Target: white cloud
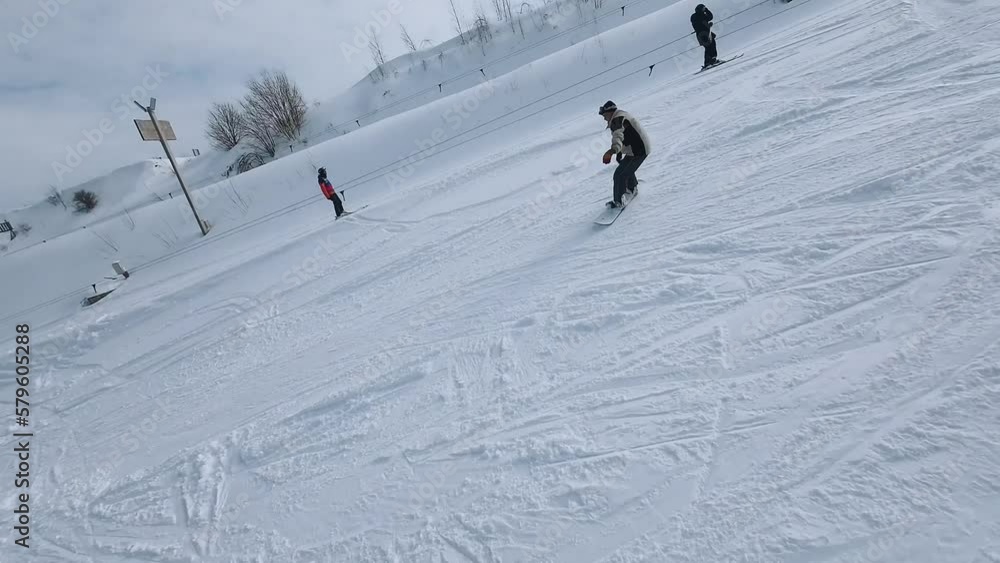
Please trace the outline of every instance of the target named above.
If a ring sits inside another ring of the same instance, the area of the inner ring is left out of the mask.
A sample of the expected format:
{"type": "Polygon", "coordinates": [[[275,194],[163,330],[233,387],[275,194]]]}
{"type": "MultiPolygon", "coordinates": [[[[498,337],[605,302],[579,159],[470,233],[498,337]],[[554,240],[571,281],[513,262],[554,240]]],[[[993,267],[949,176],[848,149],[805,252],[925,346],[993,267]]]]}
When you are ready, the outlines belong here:
{"type": "MultiPolygon", "coordinates": [[[[160,118],[171,120],[179,139],[174,145],[178,155],[209,146],[202,134],[203,119],[211,102],[240,96],[244,81],[262,67],[284,69],[299,84],[308,100],[326,100],[363,78],[371,66],[366,56],[344,61],[340,44],[353,41],[355,31],[374,19],[372,14],[387,10],[390,0],[375,0],[363,3],[340,0],[174,0],[167,2],[123,2],[116,0],[0,0],[0,31],[6,40],[0,48],[0,120],[5,126],[0,139],[0,166],[5,172],[0,188],[0,210],[30,204],[41,198],[48,184],[68,187],[144,158],[160,155],[159,144],[140,142],[131,119],[144,117],[139,109],[125,102],[133,92],[141,94],[151,68],[164,76],[149,93],[157,97],[160,118]],[[110,120],[113,126],[87,157],[61,179],[53,171],[53,163],[65,162],[69,151],[101,128],[102,120],[110,120]]],[[[446,0],[400,1],[402,8],[385,29],[383,40],[391,57],[403,53],[397,25],[403,22],[418,41],[425,39],[438,43],[452,36],[446,0]]]]}

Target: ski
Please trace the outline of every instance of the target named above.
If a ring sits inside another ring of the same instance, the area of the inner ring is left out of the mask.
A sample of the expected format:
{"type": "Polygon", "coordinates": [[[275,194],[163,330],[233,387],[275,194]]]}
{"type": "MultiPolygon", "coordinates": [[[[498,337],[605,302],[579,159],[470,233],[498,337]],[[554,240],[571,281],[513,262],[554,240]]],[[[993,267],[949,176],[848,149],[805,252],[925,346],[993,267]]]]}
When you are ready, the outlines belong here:
{"type": "Polygon", "coordinates": [[[346,210],[338,217],[335,219],[339,219],[355,213],[364,209],[368,207],[368,205],[365,205],[353,211],[346,211],[346,210]]]}
{"type": "Polygon", "coordinates": [[[599,215],[595,218],[594,223],[603,226],[608,226],[614,223],[624,210],[638,195],[637,191],[636,194],[631,196],[625,195],[623,197],[623,204],[621,207],[607,208],[599,215]]]}
{"type": "Polygon", "coordinates": [[[700,70],[694,74],[696,75],[726,63],[742,57],[746,53],[741,53],[734,56],[729,59],[719,61],[715,64],[707,67],[704,67],[700,70]]]}

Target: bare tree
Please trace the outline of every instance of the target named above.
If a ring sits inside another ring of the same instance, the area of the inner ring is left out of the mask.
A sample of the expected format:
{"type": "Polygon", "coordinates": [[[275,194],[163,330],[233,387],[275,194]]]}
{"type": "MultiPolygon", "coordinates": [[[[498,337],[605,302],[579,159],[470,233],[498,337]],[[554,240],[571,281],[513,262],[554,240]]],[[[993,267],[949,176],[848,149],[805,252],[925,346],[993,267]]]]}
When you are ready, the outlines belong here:
{"type": "MultiPolygon", "coordinates": [[[[499,0],[501,5],[501,9],[503,13],[503,18],[511,25],[512,33],[516,33],[515,20],[513,16],[511,4],[510,0],[499,0]]],[[[522,29],[522,37],[523,35],[523,27],[522,29]]]]}
{"type": "Polygon", "coordinates": [[[476,42],[480,45],[482,53],[485,55],[486,44],[492,39],[492,34],[490,28],[490,24],[481,6],[476,12],[473,27],[473,36],[476,42]]]}
{"type": "Polygon", "coordinates": [[[418,50],[417,46],[405,27],[400,23],[401,34],[401,38],[405,46],[412,52],[414,52],[418,50]]]}
{"type": "Polygon", "coordinates": [[[241,106],[245,121],[245,132],[248,144],[256,153],[264,153],[271,157],[275,156],[276,152],[278,132],[275,118],[271,111],[271,106],[252,92],[247,94],[241,102],[241,106]]]}
{"type": "Polygon", "coordinates": [[[263,157],[259,153],[251,152],[242,154],[236,161],[235,166],[239,173],[243,173],[264,164],[263,157]]]}
{"type": "MultiPolygon", "coordinates": [[[[523,39],[525,37],[523,25],[523,18],[519,16],[516,20],[518,27],[523,39]]],[[[507,0],[507,8],[511,15],[512,21],[513,21],[512,9],[509,0],[507,0]]],[[[523,3],[522,6],[523,9],[523,3]]],[[[513,22],[512,25],[513,28],[513,22]]]]}
{"type": "Polygon", "coordinates": [[[450,6],[450,11],[453,21],[454,28],[459,34],[460,39],[462,44],[465,45],[466,44],[466,40],[461,22],[461,18],[455,5],[453,0],[449,0],[450,6]]]}
{"type": "MultiPolygon", "coordinates": [[[[249,91],[241,103],[246,123],[247,133],[259,142],[264,138],[281,136],[290,141],[297,137],[305,123],[307,105],[299,89],[284,72],[262,71],[259,76],[250,80],[247,85],[249,91]],[[270,135],[260,135],[266,131],[270,135]]],[[[266,149],[270,142],[261,147],[273,157],[273,151],[266,149]]]]}
{"type": "Polygon", "coordinates": [[[504,21],[504,11],[502,5],[503,0],[492,0],[492,5],[497,16],[497,20],[501,22],[504,21]]]}
{"type": "Polygon", "coordinates": [[[225,103],[213,103],[209,115],[206,135],[211,139],[214,147],[220,150],[228,151],[237,146],[246,134],[246,122],[243,114],[235,104],[227,102],[225,103]]]}
{"type": "Polygon", "coordinates": [[[246,131],[248,139],[246,143],[258,153],[266,153],[269,157],[274,157],[276,153],[277,141],[277,133],[272,123],[268,120],[267,116],[255,114],[254,110],[244,105],[244,111],[246,112],[247,126],[246,131]]]}
{"type": "MultiPolygon", "coordinates": [[[[546,23],[548,15],[547,13],[542,13],[540,20],[536,20],[535,16],[536,13],[527,2],[523,2],[521,6],[519,13],[523,15],[525,8],[528,8],[529,17],[530,16],[535,27],[536,31],[541,31],[546,23]]],[[[523,29],[522,31],[522,37],[523,35],[523,29]]]]}
{"type": "Polygon", "coordinates": [[[55,206],[61,204],[65,209],[69,209],[68,208],[59,191],[55,186],[49,185],[49,196],[47,197],[47,201],[50,205],[55,206]]]}
{"type": "Polygon", "coordinates": [[[513,30],[513,15],[510,0],[492,0],[494,8],[497,14],[497,18],[499,22],[510,22],[513,30]]]}
{"type": "Polygon", "coordinates": [[[377,76],[379,78],[384,78],[385,76],[384,66],[386,61],[382,44],[376,33],[372,32],[369,35],[369,41],[368,45],[372,60],[376,67],[373,76],[377,76]]]}

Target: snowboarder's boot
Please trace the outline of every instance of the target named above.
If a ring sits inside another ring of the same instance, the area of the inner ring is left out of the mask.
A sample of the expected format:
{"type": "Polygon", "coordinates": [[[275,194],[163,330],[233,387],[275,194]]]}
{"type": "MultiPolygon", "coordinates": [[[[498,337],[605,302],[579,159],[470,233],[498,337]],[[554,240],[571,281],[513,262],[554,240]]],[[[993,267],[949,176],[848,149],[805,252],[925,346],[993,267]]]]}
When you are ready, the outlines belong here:
{"type": "Polygon", "coordinates": [[[621,204],[614,201],[610,201],[605,204],[609,208],[617,208],[621,206],[621,204]]]}

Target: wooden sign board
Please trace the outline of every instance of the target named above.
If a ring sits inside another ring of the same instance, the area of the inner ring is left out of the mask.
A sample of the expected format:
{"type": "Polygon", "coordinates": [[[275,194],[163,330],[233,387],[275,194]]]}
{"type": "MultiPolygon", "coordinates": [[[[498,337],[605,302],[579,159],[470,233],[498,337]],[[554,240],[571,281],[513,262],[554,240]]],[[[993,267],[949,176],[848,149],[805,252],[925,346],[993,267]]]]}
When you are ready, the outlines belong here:
{"type": "MultiPolygon", "coordinates": [[[[147,120],[135,119],[134,121],[141,136],[144,141],[160,141],[152,120],[147,120]]],[[[159,127],[164,136],[164,140],[176,140],[176,136],[169,121],[162,120],[158,120],[159,127]]]]}

